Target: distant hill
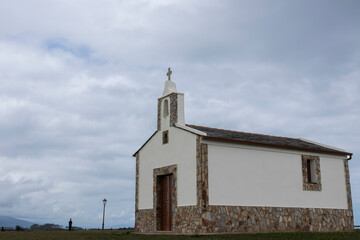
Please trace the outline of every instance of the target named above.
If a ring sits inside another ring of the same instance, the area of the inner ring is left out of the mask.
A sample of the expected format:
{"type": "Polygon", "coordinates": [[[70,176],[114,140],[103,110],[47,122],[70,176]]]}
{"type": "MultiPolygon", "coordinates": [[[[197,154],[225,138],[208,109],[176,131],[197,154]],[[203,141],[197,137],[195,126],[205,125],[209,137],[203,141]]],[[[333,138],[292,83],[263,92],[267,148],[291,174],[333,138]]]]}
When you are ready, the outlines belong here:
{"type": "Polygon", "coordinates": [[[133,228],[135,227],[130,225],[132,224],[121,224],[117,225],[113,225],[107,226],[105,224],[105,228],[108,229],[118,229],[129,228],[133,228]]]}
{"type": "Polygon", "coordinates": [[[0,228],[3,227],[14,227],[15,229],[16,225],[18,225],[24,228],[29,228],[33,223],[23,220],[14,218],[13,217],[5,216],[0,216],[0,228]]]}

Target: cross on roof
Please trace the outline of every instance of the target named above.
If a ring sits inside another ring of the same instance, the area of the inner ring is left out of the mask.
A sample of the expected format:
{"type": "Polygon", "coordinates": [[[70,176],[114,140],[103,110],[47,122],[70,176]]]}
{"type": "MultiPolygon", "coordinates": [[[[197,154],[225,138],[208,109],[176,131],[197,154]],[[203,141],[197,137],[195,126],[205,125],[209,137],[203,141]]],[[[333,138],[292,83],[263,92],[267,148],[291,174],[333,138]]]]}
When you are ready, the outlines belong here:
{"type": "Polygon", "coordinates": [[[171,81],[170,79],[172,72],[170,68],[169,66],[168,71],[166,75],[168,76],[168,80],[171,81]]]}

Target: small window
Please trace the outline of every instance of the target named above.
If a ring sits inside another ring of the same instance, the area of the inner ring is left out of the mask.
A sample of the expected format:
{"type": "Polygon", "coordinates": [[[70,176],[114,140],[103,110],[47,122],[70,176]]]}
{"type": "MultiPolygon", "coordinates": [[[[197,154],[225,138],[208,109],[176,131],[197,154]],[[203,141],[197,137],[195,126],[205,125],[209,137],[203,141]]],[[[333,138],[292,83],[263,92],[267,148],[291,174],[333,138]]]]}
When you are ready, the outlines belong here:
{"type": "Polygon", "coordinates": [[[321,191],[322,186],[321,185],[320,162],[320,158],[317,156],[306,155],[302,155],[302,165],[303,185],[303,190],[320,191],[321,191]]]}
{"type": "Polygon", "coordinates": [[[316,168],[315,164],[315,160],[313,159],[307,159],[307,182],[310,183],[317,183],[317,179],[316,172],[315,168],[316,168]]]}
{"type": "Polygon", "coordinates": [[[169,106],[168,101],[166,98],[163,102],[163,117],[166,118],[169,114],[169,107],[168,104],[169,106]]]}
{"type": "Polygon", "coordinates": [[[168,130],[164,131],[163,132],[163,144],[167,144],[169,140],[168,130]]]}

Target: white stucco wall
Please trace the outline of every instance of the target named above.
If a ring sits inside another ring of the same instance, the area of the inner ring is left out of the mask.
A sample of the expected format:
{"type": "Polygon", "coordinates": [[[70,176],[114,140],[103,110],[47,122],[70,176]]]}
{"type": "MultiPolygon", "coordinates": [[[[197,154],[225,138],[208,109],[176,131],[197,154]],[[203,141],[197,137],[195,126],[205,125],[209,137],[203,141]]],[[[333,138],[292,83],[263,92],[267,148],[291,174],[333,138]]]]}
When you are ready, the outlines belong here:
{"type": "Polygon", "coordinates": [[[320,164],[322,187],[322,191],[303,191],[302,178],[302,173],[301,152],[281,150],[276,150],[242,145],[215,143],[208,141],[208,148],[209,192],[209,205],[216,205],[262,206],[287,207],[325,208],[342,209],[347,209],[347,203],[343,158],[315,153],[307,153],[313,155],[320,156],[320,164]]]}
{"type": "Polygon", "coordinates": [[[139,166],[139,194],[138,209],[149,209],[153,208],[153,169],[156,168],[177,164],[177,205],[179,206],[196,205],[196,135],[174,127],[170,127],[169,130],[169,143],[162,145],[162,133],[160,130],[139,152],[140,157],[139,166]]]}

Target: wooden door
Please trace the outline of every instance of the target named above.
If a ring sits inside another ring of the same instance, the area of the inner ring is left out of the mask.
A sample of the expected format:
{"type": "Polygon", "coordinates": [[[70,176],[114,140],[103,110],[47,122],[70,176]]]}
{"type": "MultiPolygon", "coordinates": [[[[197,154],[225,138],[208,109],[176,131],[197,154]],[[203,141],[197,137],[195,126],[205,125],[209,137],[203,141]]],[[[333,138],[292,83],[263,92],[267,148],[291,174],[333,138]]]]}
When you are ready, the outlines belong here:
{"type": "Polygon", "coordinates": [[[161,231],[171,231],[172,229],[172,191],[173,193],[172,180],[173,179],[172,175],[168,175],[164,176],[161,176],[160,179],[160,211],[161,231]]]}

